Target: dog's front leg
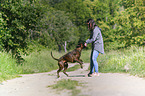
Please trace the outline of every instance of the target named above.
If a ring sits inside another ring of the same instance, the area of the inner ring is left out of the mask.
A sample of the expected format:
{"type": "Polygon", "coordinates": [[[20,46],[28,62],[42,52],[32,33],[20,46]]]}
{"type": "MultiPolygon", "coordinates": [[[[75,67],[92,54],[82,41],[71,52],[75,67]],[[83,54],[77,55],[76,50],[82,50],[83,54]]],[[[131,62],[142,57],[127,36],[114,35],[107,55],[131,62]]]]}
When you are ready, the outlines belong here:
{"type": "Polygon", "coordinates": [[[82,67],[83,62],[80,58],[80,60],[76,59],[74,60],[79,63],[82,69],[83,69],[83,65],[82,67]]]}
{"type": "Polygon", "coordinates": [[[83,62],[80,58],[79,60],[83,63],[83,62]]]}

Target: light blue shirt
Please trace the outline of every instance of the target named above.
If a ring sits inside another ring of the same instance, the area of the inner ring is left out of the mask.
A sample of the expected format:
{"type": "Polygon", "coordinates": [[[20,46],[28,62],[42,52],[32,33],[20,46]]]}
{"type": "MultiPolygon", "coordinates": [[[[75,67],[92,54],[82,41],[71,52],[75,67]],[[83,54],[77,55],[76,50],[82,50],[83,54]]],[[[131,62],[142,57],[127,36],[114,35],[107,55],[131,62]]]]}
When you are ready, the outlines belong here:
{"type": "Polygon", "coordinates": [[[87,40],[86,41],[87,45],[88,43],[92,43],[92,49],[95,50],[99,51],[100,53],[104,54],[104,49],[103,38],[101,33],[101,29],[97,26],[96,26],[93,31],[94,32],[91,32],[90,38],[87,40]]]}

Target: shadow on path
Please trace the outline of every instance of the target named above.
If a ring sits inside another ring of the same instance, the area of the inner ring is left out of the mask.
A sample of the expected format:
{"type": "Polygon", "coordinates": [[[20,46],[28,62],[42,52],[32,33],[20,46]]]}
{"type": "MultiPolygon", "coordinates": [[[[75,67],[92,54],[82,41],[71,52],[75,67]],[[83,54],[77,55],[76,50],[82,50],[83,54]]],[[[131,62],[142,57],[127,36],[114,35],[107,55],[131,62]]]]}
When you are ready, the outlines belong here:
{"type": "Polygon", "coordinates": [[[67,76],[70,77],[87,77],[84,75],[73,75],[71,76],[67,76]]]}

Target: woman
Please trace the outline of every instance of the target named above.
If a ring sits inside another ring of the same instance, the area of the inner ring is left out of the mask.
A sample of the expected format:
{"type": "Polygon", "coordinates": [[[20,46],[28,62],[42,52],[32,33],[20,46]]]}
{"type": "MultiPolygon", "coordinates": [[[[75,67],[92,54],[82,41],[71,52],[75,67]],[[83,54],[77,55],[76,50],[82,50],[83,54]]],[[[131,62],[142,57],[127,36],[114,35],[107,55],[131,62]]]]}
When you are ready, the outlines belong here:
{"type": "Polygon", "coordinates": [[[89,28],[91,35],[90,33],[90,38],[87,40],[86,41],[85,45],[86,47],[88,43],[92,43],[92,50],[90,60],[90,71],[88,75],[90,77],[95,76],[99,76],[98,69],[98,65],[97,60],[96,60],[99,54],[100,53],[104,54],[104,47],[103,40],[101,32],[101,29],[96,25],[94,20],[92,19],[88,19],[87,23],[88,27],[88,30],[89,28]],[[95,68],[95,73],[94,71],[95,68]]]}

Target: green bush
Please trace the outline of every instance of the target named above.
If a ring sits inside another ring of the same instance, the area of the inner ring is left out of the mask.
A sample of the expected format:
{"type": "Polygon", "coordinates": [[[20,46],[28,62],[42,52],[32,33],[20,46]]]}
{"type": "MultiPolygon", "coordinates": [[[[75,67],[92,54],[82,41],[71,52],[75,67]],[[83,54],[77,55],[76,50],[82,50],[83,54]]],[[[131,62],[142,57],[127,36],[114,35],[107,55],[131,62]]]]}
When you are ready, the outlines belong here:
{"type": "Polygon", "coordinates": [[[10,79],[16,77],[20,72],[21,74],[21,71],[18,66],[15,59],[12,58],[11,55],[4,52],[0,52],[0,82],[4,80],[10,79]]]}
{"type": "MultiPolygon", "coordinates": [[[[58,62],[51,57],[50,52],[50,51],[46,49],[43,49],[39,51],[34,51],[34,52],[27,56],[23,56],[23,57],[25,60],[26,61],[22,63],[22,65],[17,64],[15,59],[11,57],[11,54],[3,52],[0,52],[0,81],[2,81],[16,77],[20,74],[27,74],[34,73],[47,72],[53,70],[58,69],[58,62]]],[[[106,52],[103,56],[101,53],[97,59],[99,66],[99,72],[107,73],[110,72],[118,72],[120,73],[125,72],[129,73],[133,75],[136,75],[141,77],[145,77],[145,61],[144,63],[145,57],[145,48],[143,47],[138,47],[134,46],[127,49],[122,49],[114,51],[106,52]]],[[[90,61],[90,56],[91,50],[83,50],[81,55],[81,59],[85,62],[83,63],[89,63],[90,61]]],[[[53,52],[54,57],[58,58],[65,54],[66,53],[61,53],[54,51],[53,52]]],[[[76,69],[76,67],[79,68],[80,68],[79,64],[73,68],[68,69],[68,71],[70,71],[76,69]]]]}
{"type": "MultiPolygon", "coordinates": [[[[32,73],[47,72],[58,68],[58,66],[57,61],[53,60],[50,54],[50,51],[48,51],[44,49],[41,51],[37,52],[37,51],[32,53],[28,56],[24,56],[22,57],[26,60],[25,61],[22,66],[23,72],[21,72],[25,74],[26,73],[32,73]]],[[[56,54],[57,54],[57,52],[53,52],[56,54]]]]}
{"type": "Polygon", "coordinates": [[[116,51],[112,51],[108,53],[108,51],[106,54],[99,56],[98,60],[99,66],[100,73],[101,72],[127,72],[133,75],[137,75],[141,77],[144,77],[145,75],[145,61],[144,63],[145,57],[145,48],[143,47],[137,47],[133,46],[135,47],[131,47],[127,49],[124,49],[116,51]]]}

